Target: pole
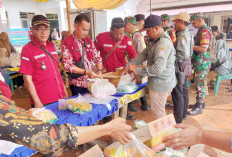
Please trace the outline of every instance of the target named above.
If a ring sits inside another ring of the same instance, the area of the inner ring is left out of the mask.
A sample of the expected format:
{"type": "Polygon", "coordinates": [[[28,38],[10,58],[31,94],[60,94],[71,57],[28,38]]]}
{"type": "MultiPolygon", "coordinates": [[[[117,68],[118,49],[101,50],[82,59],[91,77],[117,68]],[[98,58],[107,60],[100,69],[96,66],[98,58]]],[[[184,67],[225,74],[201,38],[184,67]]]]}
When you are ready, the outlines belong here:
{"type": "Polygon", "coordinates": [[[151,0],[150,1],[150,16],[151,14],[151,0]]]}
{"type": "Polygon", "coordinates": [[[69,14],[70,9],[68,0],[66,0],[67,11],[67,15],[68,23],[69,34],[71,34],[71,29],[70,16],[70,12],[69,14]]]}

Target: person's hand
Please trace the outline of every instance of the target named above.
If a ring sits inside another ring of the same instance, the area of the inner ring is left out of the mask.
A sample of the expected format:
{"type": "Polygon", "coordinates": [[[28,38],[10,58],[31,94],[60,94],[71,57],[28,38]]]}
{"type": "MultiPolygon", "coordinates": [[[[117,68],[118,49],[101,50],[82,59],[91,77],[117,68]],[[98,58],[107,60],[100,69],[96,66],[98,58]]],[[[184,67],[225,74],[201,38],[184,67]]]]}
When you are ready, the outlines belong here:
{"type": "Polygon", "coordinates": [[[110,129],[110,136],[121,143],[122,145],[123,143],[123,145],[127,143],[132,139],[130,135],[129,136],[129,132],[132,128],[131,126],[126,124],[126,120],[122,118],[117,118],[103,125],[107,125],[105,126],[110,129]]]}
{"type": "Polygon", "coordinates": [[[98,78],[98,75],[92,71],[90,70],[86,70],[86,74],[91,78],[98,78]]]}
{"type": "Polygon", "coordinates": [[[68,98],[68,94],[66,86],[64,85],[65,97],[66,98],[68,98]]]}
{"type": "Polygon", "coordinates": [[[99,71],[97,72],[98,78],[103,79],[102,71],[99,71]]]}
{"type": "Polygon", "coordinates": [[[35,109],[36,108],[43,108],[45,106],[40,102],[42,101],[37,101],[39,102],[34,102],[35,109]]]}
{"type": "Polygon", "coordinates": [[[191,125],[187,125],[179,124],[174,126],[177,128],[179,128],[184,129],[178,132],[164,137],[163,139],[163,143],[165,143],[165,146],[168,147],[172,148],[176,150],[181,150],[187,147],[194,145],[198,143],[198,134],[200,130],[196,127],[191,125]]]}
{"type": "Polygon", "coordinates": [[[127,71],[127,73],[129,69],[126,67],[124,67],[124,68],[120,70],[119,75],[120,77],[124,71],[127,71]]]}
{"type": "Polygon", "coordinates": [[[137,66],[135,65],[129,65],[128,67],[130,72],[132,72],[135,76],[136,74],[137,66]]]}

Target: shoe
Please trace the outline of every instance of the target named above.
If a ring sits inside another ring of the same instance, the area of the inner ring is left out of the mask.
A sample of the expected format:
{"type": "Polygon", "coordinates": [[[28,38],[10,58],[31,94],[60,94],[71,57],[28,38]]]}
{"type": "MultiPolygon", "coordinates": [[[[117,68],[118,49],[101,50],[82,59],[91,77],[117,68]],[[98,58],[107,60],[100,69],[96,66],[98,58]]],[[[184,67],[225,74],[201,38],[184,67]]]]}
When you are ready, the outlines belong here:
{"type": "Polygon", "coordinates": [[[112,120],[111,116],[108,116],[103,118],[103,122],[106,123],[112,120]]]}
{"type": "Polygon", "coordinates": [[[194,108],[186,114],[188,114],[188,115],[193,116],[204,113],[202,112],[203,108],[202,110],[203,103],[196,103],[194,108]]]}
{"type": "Polygon", "coordinates": [[[134,107],[133,104],[134,103],[128,103],[128,110],[134,112],[138,112],[138,108],[134,107]]]}
{"type": "Polygon", "coordinates": [[[127,119],[128,120],[132,120],[134,117],[127,112],[126,120],[127,119]]]}
{"type": "Polygon", "coordinates": [[[146,98],[145,96],[140,98],[141,102],[142,106],[141,104],[141,109],[144,111],[149,111],[150,109],[147,103],[146,98]]]}
{"type": "MultiPolygon", "coordinates": [[[[193,105],[194,104],[192,104],[187,107],[193,109],[194,108],[196,104],[193,105]]],[[[203,103],[202,108],[203,109],[207,108],[206,107],[205,103],[203,103]]]]}

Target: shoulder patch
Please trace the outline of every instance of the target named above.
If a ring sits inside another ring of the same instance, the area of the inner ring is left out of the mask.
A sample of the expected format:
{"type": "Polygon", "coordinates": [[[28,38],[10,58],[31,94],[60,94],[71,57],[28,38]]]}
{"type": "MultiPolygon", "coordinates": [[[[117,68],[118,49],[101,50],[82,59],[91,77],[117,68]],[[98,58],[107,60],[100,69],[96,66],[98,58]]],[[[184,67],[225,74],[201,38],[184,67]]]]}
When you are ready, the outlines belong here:
{"type": "Polygon", "coordinates": [[[129,44],[127,45],[132,45],[132,42],[130,41],[126,42],[129,44]]]}
{"type": "Polygon", "coordinates": [[[207,32],[203,32],[202,34],[202,38],[206,38],[207,36],[207,32]]]}

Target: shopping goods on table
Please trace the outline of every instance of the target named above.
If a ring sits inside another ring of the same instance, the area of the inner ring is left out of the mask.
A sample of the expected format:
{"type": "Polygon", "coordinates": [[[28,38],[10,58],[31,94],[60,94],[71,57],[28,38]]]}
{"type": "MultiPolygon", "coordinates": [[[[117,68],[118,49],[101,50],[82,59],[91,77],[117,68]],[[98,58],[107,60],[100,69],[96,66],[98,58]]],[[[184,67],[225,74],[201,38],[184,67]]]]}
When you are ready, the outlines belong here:
{"type": "Polygon", "coordinates": [[[43,108],[33,108],[29,110],[31,111],[33,116],[36,118],[45,122],[51,123],[52,124],[56,122],[57,120],[58,122],[58,118],[57,117],[51,110],[43,108]]]}
{"type": "Polygon", "coordinates": [[[108,96],[113,95],[117,92],[115,86],[106,79],[99,79],[98,78],[90,80],[90,85],[88,85],[88,88],[92,88],[90,90],[93,96],[97,98],[104,98],[108,96]]]}
{"type": "Polygon", "coordinates": [[[83,100],[82,96],[80,95],[76,98],[74,98],[66,100],[66,101],[68,105],[68,109],[75,113],[82,114],[84,114],[92,110],[92,106],[91,104],[84,101],[83,100]]]}
{"type": "Polygon", "coordinates": [[[116,148],[110,147],[105,148],[104,153],[106,157],[154,157],[154,152],[149,148],[145,145],[139,140],[131,133],[130,134],[132,138],[132,139],[128,144],[124,145],[120,145],[117,147],[116,148]]]}
{"type": "Polygon", "coordinates": [[[58,103],[59,110],[67,110],[68,108],[68,104],[66,100],[64,99],[60,99],[59,98],[58,103]]]}
{"type": "Polygon", "coordinates": [[[136,83],[135,76],[132,74],[126,73],[128,72],[123,72],[121,76],[120,80],[117,87],[117,92],[122,93],[131,93],[137,90],[138,88],[137,84],[136,83]]]}
{"type": "Polygon", "coordinates": [[[103,74],[103,78],[106,79],[108,79],[110,83],[112,83],[116,88],[118,85],[118,81],[119,83],[120,77],[119,72],[111,72],[103,74]]]}

